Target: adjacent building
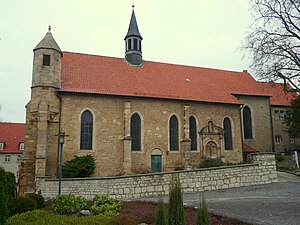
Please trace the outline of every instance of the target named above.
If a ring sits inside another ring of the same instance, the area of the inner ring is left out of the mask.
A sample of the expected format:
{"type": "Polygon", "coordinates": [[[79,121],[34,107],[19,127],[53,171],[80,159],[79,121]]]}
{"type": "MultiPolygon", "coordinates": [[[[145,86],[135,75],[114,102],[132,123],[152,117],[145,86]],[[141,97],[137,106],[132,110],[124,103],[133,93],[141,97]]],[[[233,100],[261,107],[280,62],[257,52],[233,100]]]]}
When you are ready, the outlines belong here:
{"type": "Polygon", "coordinates": [[[18,178],[18,168],[19,164],[22,159],[23,151],[24,153],[25,131],[25,124],[23,123],[12,123],[0,122],[0,167],[15,174],[16,178],[18,178]]]}

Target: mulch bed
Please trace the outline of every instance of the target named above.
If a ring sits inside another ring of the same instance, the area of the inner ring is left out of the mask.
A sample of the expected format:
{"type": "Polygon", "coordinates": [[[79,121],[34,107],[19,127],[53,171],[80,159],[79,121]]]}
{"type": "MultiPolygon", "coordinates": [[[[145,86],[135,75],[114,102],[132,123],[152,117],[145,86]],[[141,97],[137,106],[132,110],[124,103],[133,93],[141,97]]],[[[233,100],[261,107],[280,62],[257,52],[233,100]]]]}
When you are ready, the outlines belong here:
{"type": "MultiPolygon", "coordinates": [[[[132,201],[125,201],[127,202],[123,202],[123,206],[122,211],[123,214],[128,214],[136,216],[139,220],[139,223],[145,223],[151,225],[155,225],[155,220],[157,209],[157,204],[155,203],[150,202],[132,201]]],[[[252,224],[242,222],[231,218],[226,217],[213,214],[210,214],[210,219],[211,225],[250,225],[252,224]]],[[[185,216],[187,224],[188,225],[196,225],[196,209],[191,207],[186,207],[185,210],[185,216]]],[[[46,201],[45,204],[44,208],[41,209],[43,210],[51,210],[52,202],[53,201],[46,201]]],[[[88,207],[92,206],[92,201],[88,201],[88,207]]]]}

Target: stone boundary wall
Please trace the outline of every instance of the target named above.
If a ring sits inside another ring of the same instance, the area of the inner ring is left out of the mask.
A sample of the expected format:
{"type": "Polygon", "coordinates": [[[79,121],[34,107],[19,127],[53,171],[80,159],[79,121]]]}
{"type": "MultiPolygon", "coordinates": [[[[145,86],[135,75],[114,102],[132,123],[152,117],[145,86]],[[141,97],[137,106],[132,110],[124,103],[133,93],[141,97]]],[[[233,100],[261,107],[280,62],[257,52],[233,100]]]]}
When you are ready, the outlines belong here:
{"type": "MultiPolygon", "coordinates": [[[[180,179],[183,192],[197,192],[245,186],[267,184],[277,181],[275,155],[271,153],[260,153],[258,154],[252,154],[253,160],[252,164],[246,164],[231,166],[213,168],[178,171],[163,173],[124,176],[116,177],[104,177],[98,178],[94,177],[84,178],[68,178],[62,179],[62,194],[73,194],[79,196],[83,196],[90,200],[97,194],[108,194],[112,197],[120,199],[132,199],[169,194],[169,185],[171,180],[172,174],[179,174],[180,179]]],[[[55,197],[58,193],[58,179],[36,178],[37,191],[40,190],[45,199],[50,199],[55,197]]]]}

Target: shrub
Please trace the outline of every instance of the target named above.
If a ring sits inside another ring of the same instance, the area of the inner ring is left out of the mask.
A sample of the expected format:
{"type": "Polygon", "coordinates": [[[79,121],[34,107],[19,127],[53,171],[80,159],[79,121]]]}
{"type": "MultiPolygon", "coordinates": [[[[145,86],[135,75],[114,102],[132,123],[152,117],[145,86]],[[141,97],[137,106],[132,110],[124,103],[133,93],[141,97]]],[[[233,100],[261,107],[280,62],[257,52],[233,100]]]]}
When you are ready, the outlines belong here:
{"type": "Polygon", "coordinates": [[[125,225],[123,224],[130,225],[137,225],[139,222],[138,218],[136,216],[128,214],[120,214],[118,215],[112,219],[112,224],[115,225],[125,225]]]}
{"type": "Polygon", "coordinates": [[[205,159],[200,163],[199,168],[203,168],[216,167],[225,166],[226,164],[219,158],[207,158],[205,159]]]}
{"type": "Polygon", "coordinates": [[[17,188],[16,179],[15,175],[11,172],[6,171],[5,174],[7,182],[7,188],[8,198],[8,202],[12,201],[17,195],[17,188]]]}
{"type": "Polygon", "coordinates": [[[168,224],[173,225],[186,225],[184,213],[183,198],[181,189],[180,180],[178,174],[174,174],[173,176],[172,174],[172,179],[170,184],[169,197],[169,209],[168,220],[168,224]]]}
{"type": "Polygon", "coordinates": [[[8,202],[7,185],[7,181],[6,177],[5,172],[1,167],[0,170],[0,224],[4,224],[6,220],[7,219],[9,214],[8,207],[8,202]]]}
{"type": "Polygon", "coordinates": [[[166,219],[164,210],[164,206],[162,200],[160,199],[158,203],[158,209],[156,217],[155,225],[166,225],[166,219]]]}
{"type": "Polygon", "coordinates": [[[198,210],[197,208],[197,213],[196,224],[199,225],[210,225],[209,215],[206,202],[203,196],[202,195],[202,200],[200,202],[198,210]]]}
{"type": "Polygon", "coordinates": [[[93,200],[93,204],[91,208],[91,210],[95,215],[102,214],[109,216],[114,216],[121,212],[121,203],[120,201],[109,197],[110,196],[105,194],[103,195],[95,195],[94,199],[93,200]]]}
{"type": "Polygon", "coordinates": [[[90,155],[85,155],[87,156],[78,157],[80,156],[75,156],[74,159],[65,162],[62,167],[62,171],[63,177],[73,178],[80,177],[88,177],[93,173],[96,166],[95,161],[95,159],[90,155]]]}
{"type": "Polygon", "coordinates": [[[9,205],[9,215],[12,216],[16,214],[18,214],[29,211],[36,209],[36,203],[34,200],[27,197],[22,196],[18,196],[11,201],[9,205]]]}
{"type": "Polygon", "coordinates": [[[101,215],[90,217],[89,217],[68,216],[55,214],[53,212],[40,210],[35,210],[33,211],[27,212],[11,217],[7,220],[7,225],[37,225],[68,224],[72,225],[76,224],[85,225],[112,225],[111,218],[107,217],[108,216],[101,215]]]}
{"type": "Polygon", "coordinates": [[[80,210],[87,208],[86,198],[79,196],[78,197],[70,194],[68,195],[58,195],[53,201],[52,209],[55,213],[62,214],[69,214],[76,213],[80,212],[80,210]]]}
{"type": "Polygon", "coordinates": [[[36,202],[37,209],[42,208],[44,205],[44,199],[42,195],[41,194],[31,193],[25,196],[32,199],[36,202]]]}
{"type": "Polygon", "coordinates": [[[281,155],[277,155],[275,156],[276,162],[281,162],[285,160],[284,156],[281,155]]]}

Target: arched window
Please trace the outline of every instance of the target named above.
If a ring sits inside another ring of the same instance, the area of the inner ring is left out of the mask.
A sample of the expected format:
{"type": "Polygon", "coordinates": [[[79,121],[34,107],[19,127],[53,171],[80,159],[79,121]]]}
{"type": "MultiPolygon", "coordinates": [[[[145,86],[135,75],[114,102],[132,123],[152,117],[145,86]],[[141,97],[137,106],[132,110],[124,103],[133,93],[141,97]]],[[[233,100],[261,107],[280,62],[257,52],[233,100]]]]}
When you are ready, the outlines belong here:
{"type": "Polygon", "coordinates": [[[140,116],[136,113],[135,113],[131,116],[130,125],[130,133],[132,140],[131,150],[133,151],[137,151],[141,150],[141,120],[140,116]]]}
{"type": "Polygon", "coordinates": [[[243,110],[243,121],[244,135],[244,139],[251,139],[253,138],[252,129],[252,117],[250,108],[247,106],[245,106],[243,110]]]}
{"type": "Polygon", "coordinates": [[[178,120],[176,116],[174,115],[170,118],[169,125],[169,142],[170,150],[179,150],[179,131],[178,120]]]}
{"type": "Polygon", "coordinates": [[[196,118],[195,120],[194,116],[190,116],[189,119],[189,130],[191,142],[191,150],[197,150],[197,133],[196,118]]]}
{"type": "Polygon", "coordinates": [[[91,150],[92,148],[93,129],[93,116],[91,112],[87,110],[83,112],[81,116],[81,124],[80,143],[80,149],[85,150],[91,150]]]}
{"type": "Polygon", "coordinates": [[[233,149],[232,140],[232,128],[230,119],[226,117],[223,122],[224,134],[225,150],[231,150],[233,149]]]}

